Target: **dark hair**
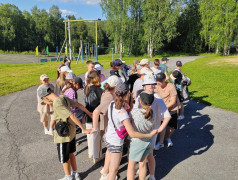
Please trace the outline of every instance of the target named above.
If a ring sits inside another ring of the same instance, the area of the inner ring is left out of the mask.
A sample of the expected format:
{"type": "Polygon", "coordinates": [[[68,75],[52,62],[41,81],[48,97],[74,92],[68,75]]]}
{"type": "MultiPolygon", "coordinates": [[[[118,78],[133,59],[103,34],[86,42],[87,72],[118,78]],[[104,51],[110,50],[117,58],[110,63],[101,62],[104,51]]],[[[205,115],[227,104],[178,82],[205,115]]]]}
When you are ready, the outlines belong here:
{"type": "Polygon", "coordinates": [[[153,110],[149,107],[151,106],[146,105],[141,101],[142,108],[146,110],[147,111],[142,114],[144,114],[144,118],[148,120],[148,121],[152,119],[153,115],[153,110]]]}
{"type": "Polygon", "coordinates": [[[111,91],[111,90],[115,89],[115,87],[111,87],[108,83],[105,83],[104,86],[104,93],[107,89],[107,91],[111,91]]]}
{"type": "Polygon", "coordinates": [[[159,59],[155,59],[154,62],[155,65],[159,66],[160,64],[160,63],[159,59]]]}
{"type": "Polygon", "coordinates": [[[94,62],[90,60],[86,62],[87,65],[92,64],[94,64],[94,62]]]}

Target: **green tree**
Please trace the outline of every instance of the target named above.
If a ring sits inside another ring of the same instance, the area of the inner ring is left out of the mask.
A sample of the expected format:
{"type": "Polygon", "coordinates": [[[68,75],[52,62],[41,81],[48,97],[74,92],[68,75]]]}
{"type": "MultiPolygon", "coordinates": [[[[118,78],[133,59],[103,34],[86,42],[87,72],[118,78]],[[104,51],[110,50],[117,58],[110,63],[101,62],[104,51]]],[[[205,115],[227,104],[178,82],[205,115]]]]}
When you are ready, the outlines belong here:
{"type": "Polygon", "coordinates": [[[179,13],[179,4],[177,1],[165,0],[151,0],[149,1],[145,1],[145,3],[143,7],[143,15],[144,21],[143,25],[144,29],[144,40],[146,41],[147,45],[147,53],[148,53],[150,57],[152,57],[154,51],[159,49],[164,46],[164,41],[166,41],[170,42],[173,38],[177,36],[176,25],[179,13]]]}
{"type": "Polygon", "coordinates": [[[237,28],[237,23],[238,15],[237,11],[238,9],[238,5],[236,0],[218,0],[220,1],[212,0],[200,0],[200,5],[201,21],[203,25],[201,33],[201,35],[205,41],[205,42],[208,46],[212,48],[216,48],[216,50],[217,54],[221,48],[223,51],[223,55],[229,55],[230,51],[231,42],[233,41],[235,31],[237,28]]]}

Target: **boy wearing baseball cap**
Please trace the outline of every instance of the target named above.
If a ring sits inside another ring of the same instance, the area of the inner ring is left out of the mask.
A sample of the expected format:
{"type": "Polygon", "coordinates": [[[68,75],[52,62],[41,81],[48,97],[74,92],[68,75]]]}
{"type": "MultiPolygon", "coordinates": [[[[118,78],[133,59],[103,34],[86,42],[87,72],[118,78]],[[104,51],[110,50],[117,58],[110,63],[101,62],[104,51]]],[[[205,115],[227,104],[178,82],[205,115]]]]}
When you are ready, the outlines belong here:
{"type": "Polygon", "coordinates": [[[92,117],[92,113],[89,112],[83,105],[76,102],[62,95],[58,96],[52,92],[52,91],[49,86],[45,85],[44,85],[39,88],[37,92],[39,97],[44,100],[47,100],[53,103],[53,108],[55,117],[56,125],[58,128],[57,123],[60,123],[67,122],[68,131],[67,134],[63,134],[63,136],[60,132],[60,129],[55,130],[54,133],[54,142],[57,146],[58,155],[60,163],[62,163],[63,169],[64,169],[65,177],[60,180],[72,180],[73,178],[77,180],[80,180],[79,174],[77,171],[77,166],[74,153],[76,150],[76,141],[75,139],[76,135],[76,131],[75,124],[77,124],[86,134],[91,133],[92,129],[85,129],[81,123],[78,119],[72,112],[70,108],[72,106],[78,107],[91,117],[92,117]],[[71,166],[72,168],[72,175],[71,173],[71,166]]]}
{"type": "MultiPolygon", "coordinates": [[[[37,110],[40,114],[40,121],[42,122],[44,129],[44,133],[46,134],[53,135],[53,129],[55,122],[55,118],[53,112],[52,102],[46,100],[42,100],[37,94],[37,99],[38,103],[37,106],[37,110]],[[49,119],[51,119],[49,131],[48,128],[48,123],[49,119]]],[[[37,88],[37,93],[39,89],[40,88],[45,85],[49,86],[52,91],[54,91],[54,87],[53,85],[49,83],[49,77],[45,74],[43,74],[40,76],[40,80],[42,84],[37,88]]]]}

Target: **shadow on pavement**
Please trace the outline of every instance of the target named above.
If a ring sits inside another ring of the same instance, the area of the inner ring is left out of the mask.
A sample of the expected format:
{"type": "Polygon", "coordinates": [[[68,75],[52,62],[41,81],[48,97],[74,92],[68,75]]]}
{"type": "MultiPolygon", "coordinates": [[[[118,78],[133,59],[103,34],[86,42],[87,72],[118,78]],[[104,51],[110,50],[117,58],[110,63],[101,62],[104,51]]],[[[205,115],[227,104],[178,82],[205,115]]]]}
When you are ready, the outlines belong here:
{"type": "Polygon", "coordinates": [[[171,139],[172,139],[174,146],[169,148],[166,146],[158,151],[154,151],[156,162],[156,167],[155,176],[157,180],[165,177],[175,166],[188,158],[192,157],[190,156],[200,155],[205,152],[211,147],[214,142],[214,137],[210,131],[213,129],[213,125],[209,124],[210,120],[209,116],[200,114],[199,111],[203,109],[207,106],[205,105],[191,100],[185,103],[184,102],[185,108],[185,119],[178,122],[178,130],[175,131],[171,139]]]}

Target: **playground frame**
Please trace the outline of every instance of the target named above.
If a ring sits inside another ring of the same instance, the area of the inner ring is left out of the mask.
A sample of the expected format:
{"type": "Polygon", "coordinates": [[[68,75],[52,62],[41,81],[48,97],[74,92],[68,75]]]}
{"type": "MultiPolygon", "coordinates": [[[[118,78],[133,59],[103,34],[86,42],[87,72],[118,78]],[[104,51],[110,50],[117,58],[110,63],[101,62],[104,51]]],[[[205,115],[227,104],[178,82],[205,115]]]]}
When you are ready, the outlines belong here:
{"type": "Polygon", "coordinates": [[[70,59],[72,59],[72,53],[71,40],[70,25],[71,22],[80,22],[91,21],[95,21],[95,29],[96,39],[95,37],[96,41],[96,61],[98,61],[98,53],[97,48],[98,50],[97,46],[98,48],[97,35],[97,22],[102,20],[98,18],[99,19],[87,19],[71,20],[69,19],[69,15],[68,17],[68,20],[63,21],[65,24],[65,42],[67,39],[67,24],[65,23],[68,23],[68,27],[69,41],[69,49],[70,59]]]}

